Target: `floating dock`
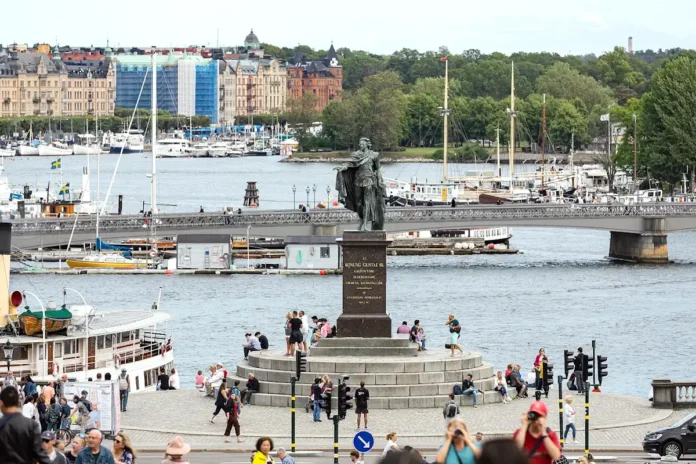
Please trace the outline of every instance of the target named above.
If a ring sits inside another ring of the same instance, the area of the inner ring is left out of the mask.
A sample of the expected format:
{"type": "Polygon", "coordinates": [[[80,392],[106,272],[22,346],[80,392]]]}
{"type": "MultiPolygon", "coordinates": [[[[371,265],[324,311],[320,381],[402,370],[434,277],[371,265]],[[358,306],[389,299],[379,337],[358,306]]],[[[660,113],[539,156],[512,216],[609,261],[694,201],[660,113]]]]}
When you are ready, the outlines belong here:
{"type": "Polygon", "coordinates": [[[28,268],[24,269],[12,269],[10,274],[27,275],[93,275],[97,274],[102,275],[248,275],[335,275],[342,274],[342,270],[333,270],[313,269],[299,270],[277,269],[231,269],[213,270],[209,269],[203,270],[175,269],[177,270],[155,269],[134,269],[130,270],[102,269],[87,269],[83,268],[79,269],[51,269],[28,268]]]}

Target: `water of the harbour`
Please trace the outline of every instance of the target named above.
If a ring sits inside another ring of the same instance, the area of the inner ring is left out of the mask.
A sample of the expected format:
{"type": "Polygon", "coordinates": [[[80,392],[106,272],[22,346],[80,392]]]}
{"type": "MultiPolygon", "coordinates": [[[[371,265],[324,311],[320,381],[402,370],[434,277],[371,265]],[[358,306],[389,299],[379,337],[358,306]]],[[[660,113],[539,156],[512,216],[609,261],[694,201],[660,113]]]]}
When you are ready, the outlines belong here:
{"type": "MultiPolygon", "coordinates": [[[[666,266],[646,266],[615,263],[606,259],[609,243],[609,232],[574,229],[515,228],[512,245],[525,253],[508,256],[445,256],[388,258],[388,307],[395,328],[403,320],[421,319],[432,346],[442,347],[448,335],[444,323],[451,312],[462,322],[464,347],[479,351],[499,370],[511,362],[520,363],[527,372],[539,347],[544,346],[560,372],[563,349],[589,348],[592,339],[597,340],[598,353],[609,358],[610,376],[605,379],[605,391],[643,396],[648,394],[652,378],[694,379],[696,272],[696,231],[669,234],[670,257],[676,262],[666,266]]],[[[87,276],[11,276],[11,288],[35,291],[47,300],[60,300],[62,286],[79,289],[91,304],[102,310],[149,307],[162,286],[162,309],[175,314],[170,326],[176,346],[176,364],[190,386],[196,370],[221,360],[230,367],[240,360],[244,332],[259,330],[267,334],[276,349],[284,349],[283,323],[285,311],[297,309],[335,321],[341,309],[341,276],[87,276]]],[[[326,198],[326,186],[334,186],[331,164],[281,164],[278,157],[263,158],[158,160],[158,202],[178,205],[165,208],[171,211],[193,211],[202,205],[208,210],[240,205],[247,181],[257,181],[263,208],[292,208],[292,185],[297,185],[297,203],[306,203],[306,186],[317,185],[317,203],[326,198]]],[[[142,154],[124,156],[112,192],[126,197],[126,211],[138,212],[149,195],[150,156],[142,154]]],[[[21,158],[5,161],[5,172],[13,185],[39,181],[44,188],[51,174],[49,159],[21,158]]],[[[396,164],[384,166],[388,177],[440,179],[441,165],[396,164]]],[[[77,186],[85,157],[63,158],[64,178],[77,186]]],[[[106,191],[117,156],[102,156],[101,193],[106,191]]],[[[461,172],[474,166],[459,166],[461,172]]],[[[54,170],[52,184],[59,178],[54,170]]]]}

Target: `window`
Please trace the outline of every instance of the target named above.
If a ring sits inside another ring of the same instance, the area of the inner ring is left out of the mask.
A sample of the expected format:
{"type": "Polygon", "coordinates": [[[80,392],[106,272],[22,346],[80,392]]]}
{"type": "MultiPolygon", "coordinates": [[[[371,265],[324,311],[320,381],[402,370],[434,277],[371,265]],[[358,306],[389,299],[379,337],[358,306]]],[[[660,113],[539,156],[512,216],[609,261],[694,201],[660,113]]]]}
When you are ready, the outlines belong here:
{"type": "MultiPolygon", "coordinates": [[[[13,356],[13,360],[28,360],[28,346],[15,346],[13,356]]],[[[5,361],[5,358],[3,350],[0,350],[0,361],[5,361]]]]}
{"type": "Polygon", "coordinates": [[[104,349],[104,337],[102,336],[98,337],[97,338],[97,349],[104,349]]]}
{"type": "Polygon", "coordinates": [[[330,258],[330,246],[323,246],[325,247],[320,247],[320,258],[330,258]]]}
{"type": "Polygon", "coordinates": [[[75,340],[71,340],[69,341],[65,341],[63,344],[63,350],[65,355],[73,354],[77,354],[78,352],[77,345],[77,341],[75,340]]]}
{"type": "Polygon", "coordinates": [[[39,349],[38,354],[38,358],[39,360],[43,360],[44,358],[44,347],[43,345],[39,345],[38,347],[39,349]]]}
{"type": "Polygon", "coordinates": [[[105,336],[105,348],[112,348],[113,344],[113,335],[109,335],[105,336]]]}
{"type": "Polygon", "coordinates": [[[139,382],[139,376],[137,376],[135,377],[136,391],[139,390],[140,387],[139,382]]]}
{"type": "Polygon", "coordinates": [[[55,342],[54,345],[54,357],[58,358],[62,357],[62,343],[60,342],[55,342]]]}

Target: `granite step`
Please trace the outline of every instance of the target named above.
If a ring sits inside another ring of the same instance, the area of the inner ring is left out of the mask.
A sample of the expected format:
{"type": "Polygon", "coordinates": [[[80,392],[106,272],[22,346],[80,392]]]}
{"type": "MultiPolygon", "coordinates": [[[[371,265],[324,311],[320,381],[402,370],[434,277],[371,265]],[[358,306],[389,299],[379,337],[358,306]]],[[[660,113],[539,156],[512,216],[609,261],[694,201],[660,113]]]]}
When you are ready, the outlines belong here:
{"type": "MultiPolygon", "coordinates": [[[[368,405],[369,409],[402,409],[425,408],[443,408],[449,399],[447,395],[428,396],[396,397],[370,398],[368,405]]],[[[252,394],[251,403],[253,405],[283,407],[290,407],[291,402],[290,396],[284,395],[261,393],[252,394]]],[[[477,394],[477,403],[480,405],[502,402],[502,397],[498,392],[492,391],[477,394]]],[[[472,406],[473,402],[472,395],[463,395],[455,397],[457,403],[463,407],[472,406]]],[[[307,402],[307,397],[302,398],[298,397],[296,400],[296,408],[301,412],[307,402]]],[[[354,409],[348,412],[349,415],[355,415],[354,409]]]]}
{"type": "MultiPolygon", "coordinates": [[[[460,368],[456,370],[443,370],[423,372],[391,372],[387,370],[374,372],[350,372],[342,371],[337,373],[327,369],[318,369],[325,366],[310,364],[310,371],[302,373],[299,384],[311,384],[315,378],[328,375],[336,381],[338,376],[348,375],[351,381],[357,384],[363,381],[368,385],[394,385],[417,384],[444,382],[461,382],[466,374],[472,374],[474,381],[494,377],[494,368],[490,363],[481,363],[477,366],[464,369],[460,368]]],[[[289,384],[291,378],[296,374],[292,371],[259,368],[251,366],[243,360],[237,365],[236,374],[239,378],[246,379],[251,372],[260,382],[269,381],[289,384]]]]}
{"type": "MultiPolygon", "coordinates": [[[[366,388],[369,389],[371,397],[406,397],[436,395],[447,395],[451,393],[455,384],[461,384],[461,377],[458,381],[444,382],[438,382],[419,384],[394,384],[382,385],[366,384],[366,388]]],[[[291,392],[291,383],[277,382],[259,381],[260,387],[260,393],[266,393],[290,396],[291,392]]],[[[480,389],[486,391],[492,391],[495,385],[495,377],[489,377],[475,381],[475,385],[480,389]]],[[[296,396],[308,397],[311,392],[311,385],[307,384],[296,384],[296,396]]],[[[359,381],[356,381],[351,378],[347,383],[353,393],[359,386],[359,381]]],[[[245,386],[246,378],[236,376],[232,376],[228,378],[233,381],[240,380],[240,387],[245,386]]]]}
{"type": "Polygon", "coordinates": [[[310,348],[308,355],[310,359],[316,357],[347,357],[351,356],[368,357],[388,357],[392,356],[407,357],[414,357],[418,356],[418,348],[416,344],[411,347],[401,347],[397,348],[391,347],[324,347],[322,346],[310,348]]]}
{"type": "Polygon", "coordinates": [[[407,348],[411,346],[411,343],[408,338],[408,333],[404,337],[390,338],[354,338],[348,337],[326,338],[319,340],[318,347],[323,348],[344,348],[348,347],[359,348],[373,348],[377,347],[382,348],[407,348]]]}

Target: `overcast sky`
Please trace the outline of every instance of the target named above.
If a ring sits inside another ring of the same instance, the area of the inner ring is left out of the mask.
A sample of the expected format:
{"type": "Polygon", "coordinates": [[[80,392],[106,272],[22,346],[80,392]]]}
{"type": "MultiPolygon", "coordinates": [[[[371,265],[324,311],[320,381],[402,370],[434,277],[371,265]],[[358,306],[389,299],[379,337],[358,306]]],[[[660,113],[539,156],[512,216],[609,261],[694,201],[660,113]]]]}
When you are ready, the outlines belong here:
{"type": "Polygon", "coordinates": [[[440,0],[373,0],[327,1],[231,0],[198,2],[175,0],[91,0],[33,0],[29,3],[4,1],[0,7],[0,44],[45,42],[72,45],[104,45],[108,37],[112,46],[150,46],[216,45],[218,29],[220,45],[240,45],[252,27],[261,41],[281,46],[293,47],[300,43],[325,50],[333,40],[335,46],[387,54],[402,48],[435,50],[444,44],[455,54],[471,47],[485,52],[550,51],[566,54],[602,53],[618,45],[626,47],[628,36],[634,36],[634,49],[696,48],[693,19],[696,15],[696,0],[440,0]]]}

